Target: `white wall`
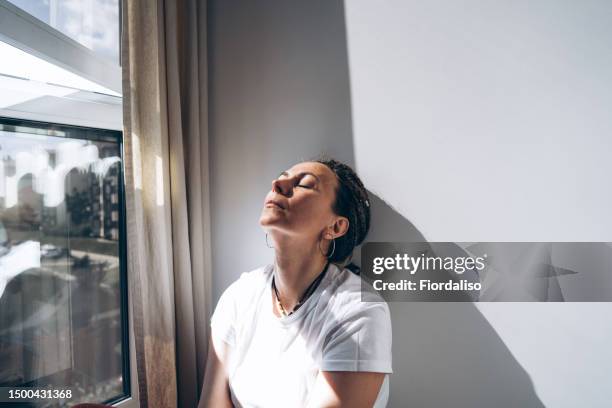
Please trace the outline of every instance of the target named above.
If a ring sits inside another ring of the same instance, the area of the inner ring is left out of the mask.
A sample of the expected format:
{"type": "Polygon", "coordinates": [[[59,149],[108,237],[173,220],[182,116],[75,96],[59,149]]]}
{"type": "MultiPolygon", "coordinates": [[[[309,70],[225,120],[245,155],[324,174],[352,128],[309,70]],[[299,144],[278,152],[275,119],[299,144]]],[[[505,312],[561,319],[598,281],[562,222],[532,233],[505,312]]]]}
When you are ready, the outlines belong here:
{"type": "Polygon", "coordinates": [[[213,254],[215,303],[222,291],[241,273],[272,261],[273,252],[266,247],[265,234],[258,223],[266,193],[271,187],[272,179],[295,163],[324,151],[331,152],[340,160],[353,163],[346,45],[342,3],[325,0],[303,2],[218,0],[209,2],[210,92],[210,135],[213,254]]]}
{"type": "MultiPolygon", "coordinates": [[[[429,241],[612,241],[612,190],[610,186],[612,143],[612,3],[604,1],[394,1],[351,0],[345,3],[351,85],[354,141],[357,167],[366,184],[413,223],[429,241]]],[[[498,395],[496,406],[538,406],[537,398],[518,404],[514,395],[530,388],[501,382],[498,373],[490,380],[481,370],[482,360],[504,361],[502,350],[490,352],[496,334],[520,366],[507,365],[509,370],[524,369],[542,403],[547,407],[608,406],[612,400],[612,321],[612,304],[489,304],[476,305],[490,326],[475,323],[469,305],[394,305],[394,329],[403,341],[423,340],[424,356],[410,350],[406,344],[396,344],[393,351],[415,355],[405,358],[401,379],[395,377],[393,401],[413,402],[418,406],[491,406],[498,395]],[[411,319],[426,319],[442,318],[426,335],[411,334],[411,319]],[[492,393],[491,398],[463,395],[465,387],[473,392],[492,393]],[[461,368],[452,374],[445,373],[443,358],[451,360],[449,369],[461,368]],[[433,333],[457,339],[440,343],[433,333]],[[468,339],[475,345],[452,347],[468,339]],[[468,361],[461,353],[475,351],[468,361]],[[414,308],[427,317],[415,316],[414,308]],[[467,333],[465,325],[474,325],[467,333]]]]}
{"type": "MultiPolygon", "coordinates": [[[[328,0],[302,2],[213,0],[209,3],[211,95],[211,151],[214,287],[215,303],[223,290],[242,273],[273,259],[257,221],[273,175],[301,159],[323,151],[355,166],[373,195],[373,225],[369,240],[396,241],[419,238],[454,241],[567,241],[580,240],[612,241],[611,194],[606,175],[611,172],[610,151],[612,67],[609,20],[612,5],[581,2],[429,2],[352,0],[346,3],[328,0]]],[[[555,407],[602,406],[610,400],[612,324],[610,304],[456,304],[392,303],[394,355],[390,407],[517,407],[555,407]]]]}
{"type": "Polygon", "coordinates": [[[612,239],[612,193],[607,176],[612,170],[612,45],[611,2],[601,1],[492,1],[478,0],[388,1],[351,0],[346,5],[355,147],[358,167],[371,189],[384,193],[385,199],[410,218],[432,240],[475,241],[606,241],[612,239]],[[403,188],[391,190],[391,183],[401,181],[403,188]],[[380,166],[381,158],[392,166],[380,166]]]}

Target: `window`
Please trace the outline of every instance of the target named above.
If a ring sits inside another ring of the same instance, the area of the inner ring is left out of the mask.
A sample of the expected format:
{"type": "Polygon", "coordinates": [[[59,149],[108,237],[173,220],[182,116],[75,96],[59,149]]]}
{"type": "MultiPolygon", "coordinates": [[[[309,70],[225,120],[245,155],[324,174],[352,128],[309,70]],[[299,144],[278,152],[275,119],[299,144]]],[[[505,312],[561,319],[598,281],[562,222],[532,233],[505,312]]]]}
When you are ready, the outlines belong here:
{"type": "Polygon", "coordinates": [[[34,17],[56,29],[102,57],[106,58],[119,65],[119,0],[10,0],[8,1],[34,17]]]}
{"type": "Polygon", "coordinates": [[[132,327],[128,319],[123,188],[121,152],[122,106],[119,56],[120,0],[0,0],[0,159],[0,386],[51,386],[71,388],[75,397],[65,402],[53,401],[43,406],[70,406],[78,402],[112,403],[123,408],[138,405],[134,359],[132,327]]]}
{"type": "Polygon", "coordinates": [[[29,84],[38,92],[50,92],[61,95],[68,90],[52,86],[59,85],[116,95],[121,92],[121,72],[119,56],[120,20],[119,0],[16,0],[12,1],[0,0],[0,38],[3,42],[28,54],[31,61],[35,57],[43,62],[24,64],[25,57],[17,55],[14,59],[3,59],[1,66],[10,68],[18,63],[17,77],[41,81],[45,86],[41,88],[40,84],[29,84]],[[73,75],[62,74],[59,68],[73,75]]]}
{"type": "Polygon", "coordinates": [[[2,84],[14,92],[20,91],[38,95],[44,94],[58,96],[68,96],[80,91],[88,91],[106,95],[121,96],[115,92],[55,65],[4,42],[0,41],[0,54],[2,61],[0,68],[0,75],[2,75],[2,84]],[[16,79],[29,80],[29,84],[25,85],[21,82],[15,82],[16,79]]]}
{"type": "Polygon", "coordinates": [[[99,128],[122,129],[122,102],[121,95],[95,83],[8,44],[0,41],[0,102],[0,116],[33,119],[50,122],[69,123],[84,126],[94,126],[99,128]]]}
{"type": "Polygon", "coordinates": [[[70,404],[81,402],[116,402],[130,395],[126,269],[121,132],[114,131],[0,118],[0,362],[0,387],[19,386],[70,388],[73,395],[70,404]]]}

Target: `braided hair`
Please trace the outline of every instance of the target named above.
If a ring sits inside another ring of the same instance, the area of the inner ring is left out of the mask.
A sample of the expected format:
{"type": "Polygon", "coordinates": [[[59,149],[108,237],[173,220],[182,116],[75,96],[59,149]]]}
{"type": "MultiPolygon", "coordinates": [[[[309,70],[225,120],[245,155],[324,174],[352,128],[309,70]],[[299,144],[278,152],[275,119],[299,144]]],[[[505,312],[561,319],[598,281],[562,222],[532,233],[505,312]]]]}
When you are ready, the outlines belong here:
{"type": "MultiPolygon", "coordinates": [[[[353,254],[353,249],[362,243],[368,233],[370,225],[370,205],[368,193],[362,182],[353,169],[347,165],[331,158],[322,157],[311,160],[325,165],[337,176],[338,182],[338,186],[336,190],[336,198],[332,208],[335,214],[346,217],[349,221],[349,227],[347,232],[343,235],[335,239],[335,247],[330,262],[342,265],[350,261],[353,254]]],[[[356,274],[359,274],[359,267],[353,263],[344,266],[356,274]]]]}

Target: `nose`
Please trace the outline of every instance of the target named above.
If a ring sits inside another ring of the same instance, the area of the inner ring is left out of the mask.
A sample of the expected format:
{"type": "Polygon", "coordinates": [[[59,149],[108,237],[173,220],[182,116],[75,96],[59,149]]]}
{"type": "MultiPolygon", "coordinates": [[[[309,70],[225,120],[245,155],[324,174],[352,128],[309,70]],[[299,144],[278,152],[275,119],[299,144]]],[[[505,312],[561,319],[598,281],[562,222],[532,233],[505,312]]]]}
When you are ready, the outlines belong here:
{"type": "Polygon", "coordinates": [[[293,190],[292,186],[293,180],[287,177],[288,178],[279,179],[277,178],[272,181],[272,191],[283,195],[289,197],[291,196],[293,190]]]}

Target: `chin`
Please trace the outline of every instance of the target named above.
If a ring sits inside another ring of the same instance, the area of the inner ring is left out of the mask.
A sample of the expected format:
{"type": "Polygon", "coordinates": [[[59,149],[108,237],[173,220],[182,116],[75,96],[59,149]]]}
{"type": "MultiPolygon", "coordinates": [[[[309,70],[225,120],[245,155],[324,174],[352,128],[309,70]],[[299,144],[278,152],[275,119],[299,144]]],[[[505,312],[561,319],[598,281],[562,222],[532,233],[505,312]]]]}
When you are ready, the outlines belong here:
{"type": "Polygon", "coordinates": [[[271,219],[271,217],[264,217],[266,216],[260,218],[259,225],[267,232],[271,232],[273,231],[280,232],[284,235],[285,234],[291,234],[292,232],[290,227],[285,223],[280,220],[275,219],[271,219]]]}
{"type": "Polygon", "coordinates": [[[262,226],[271,226],[277,224],[278,224],[277,220],[270,216],[266,214],[264,214],[260,217],[259,222],[259,224],[262,226]]]}

